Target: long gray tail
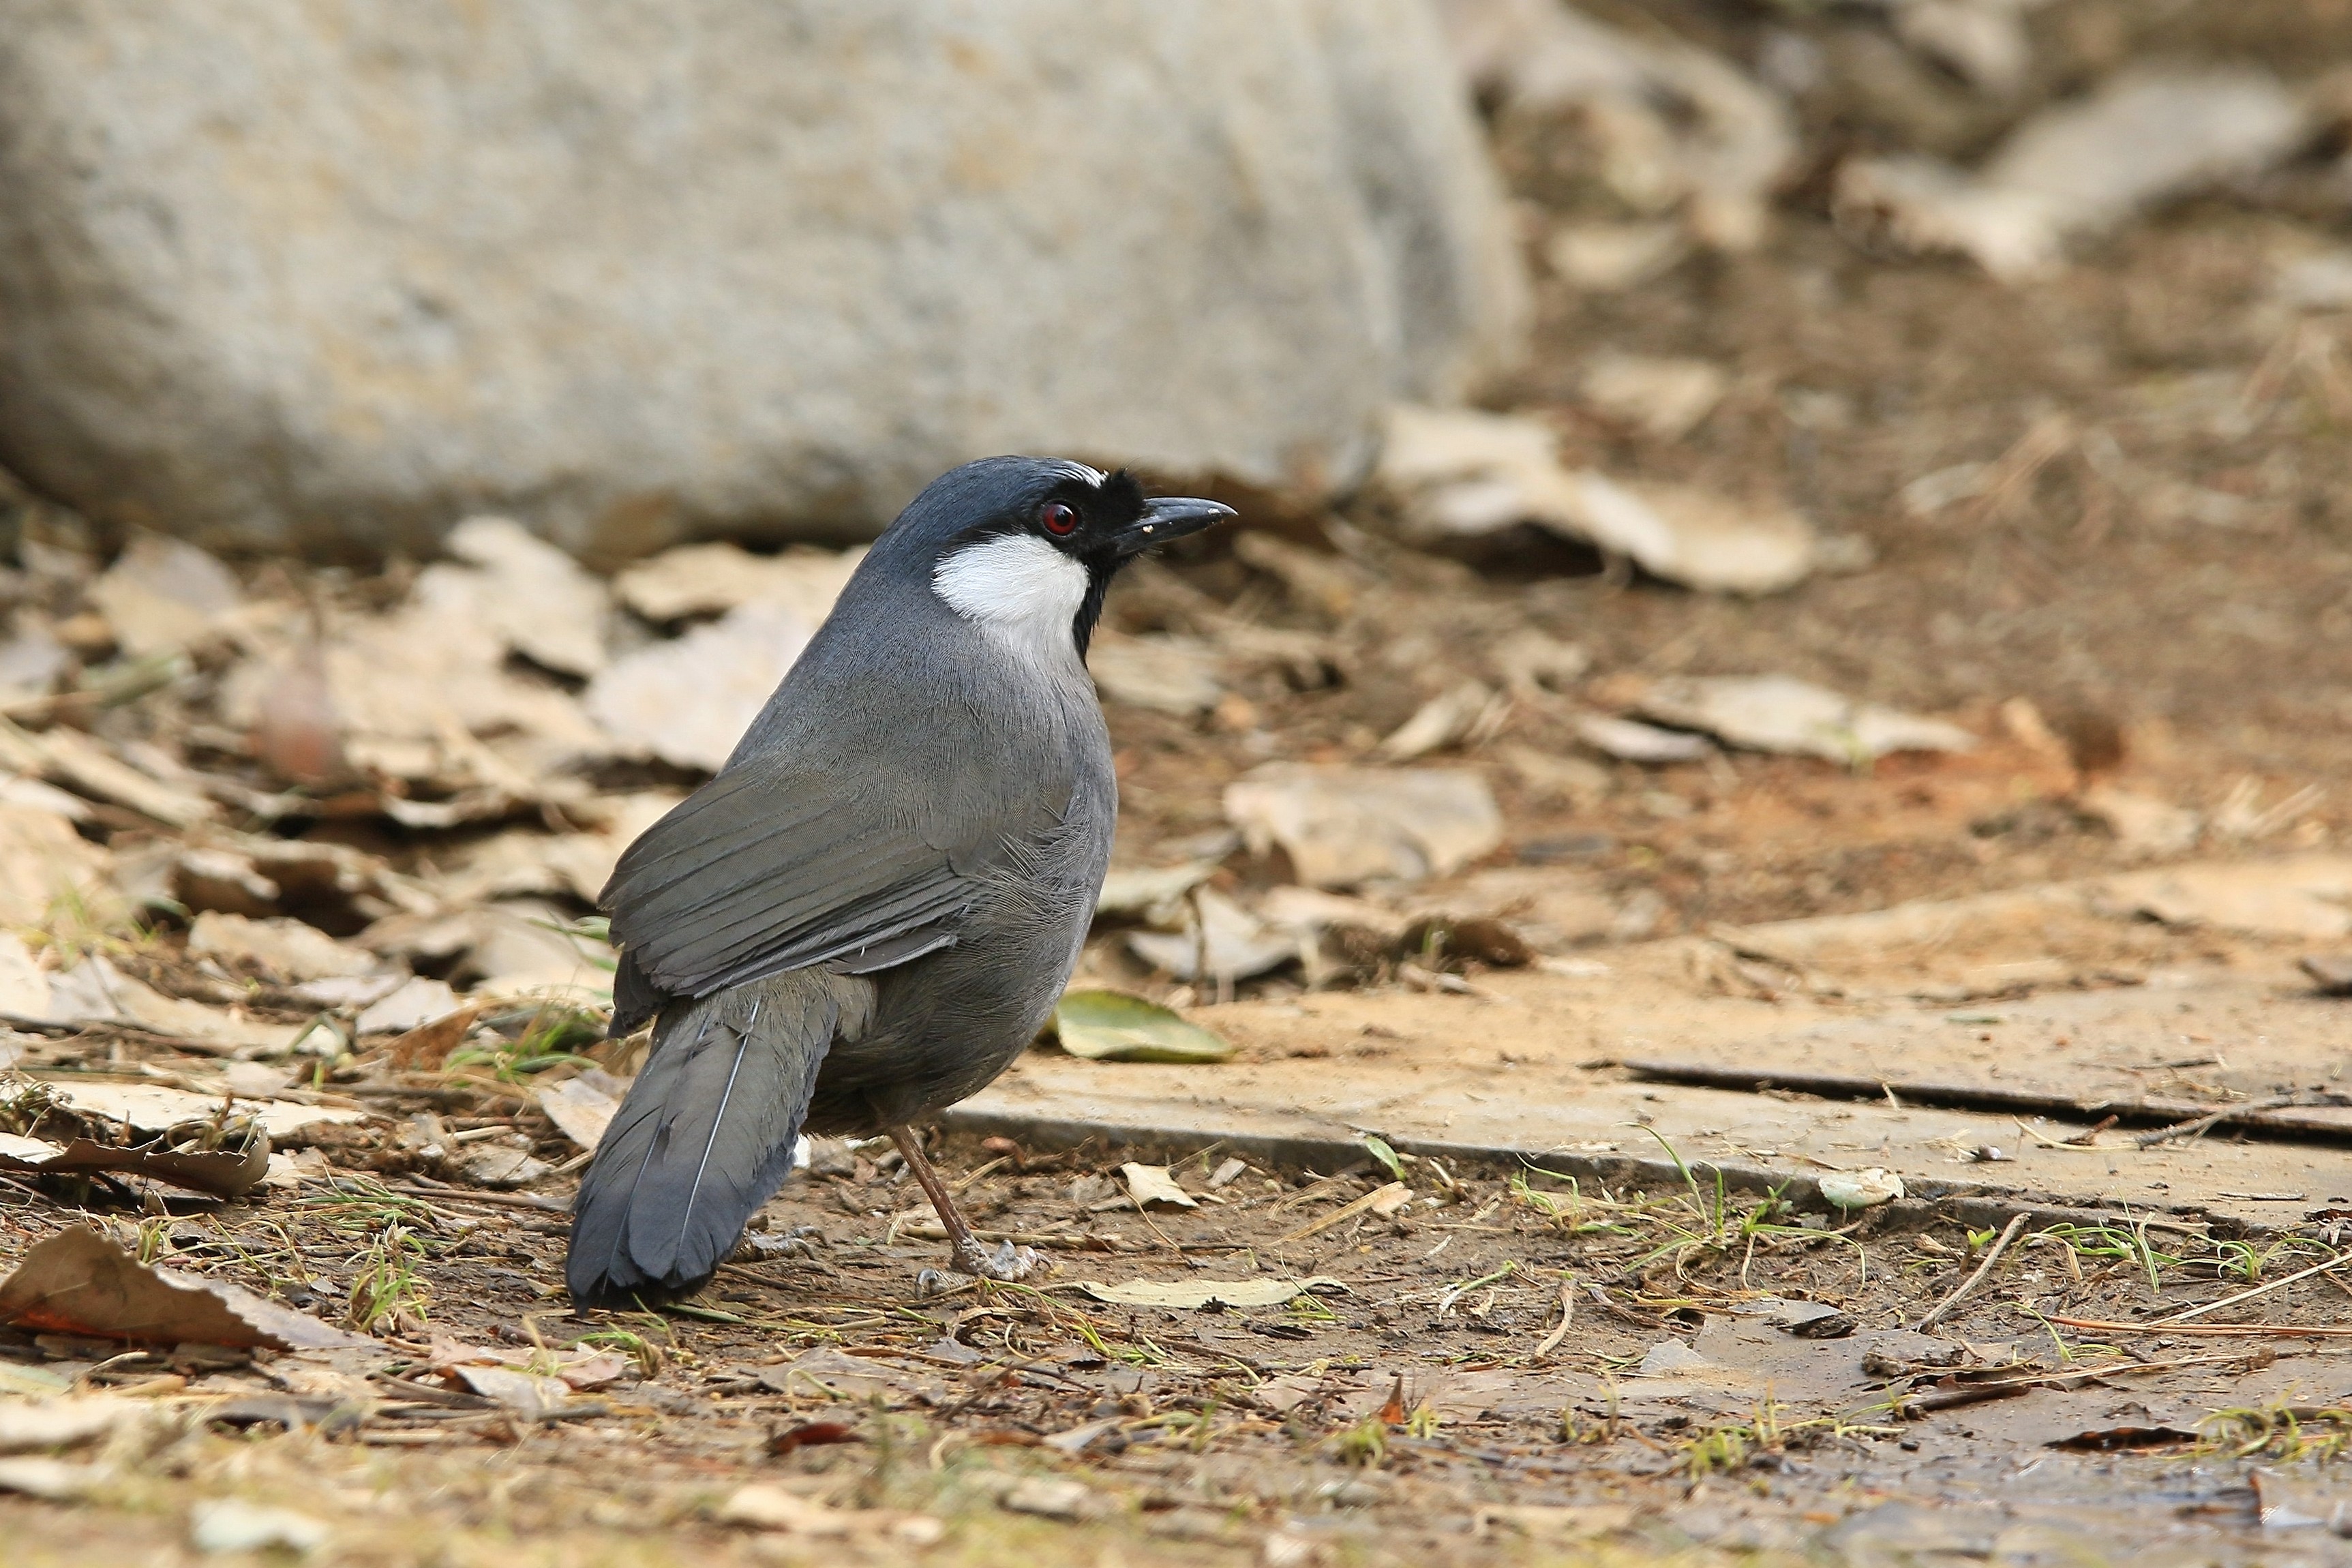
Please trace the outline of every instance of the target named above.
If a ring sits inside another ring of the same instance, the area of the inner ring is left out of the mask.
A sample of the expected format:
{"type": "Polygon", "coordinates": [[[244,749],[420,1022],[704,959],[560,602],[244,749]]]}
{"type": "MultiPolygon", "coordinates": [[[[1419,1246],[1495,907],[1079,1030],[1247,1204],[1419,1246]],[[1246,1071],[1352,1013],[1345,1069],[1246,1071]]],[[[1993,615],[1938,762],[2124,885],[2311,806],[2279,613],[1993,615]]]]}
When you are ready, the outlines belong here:
{"type": "Polygon", "coordinates": [[[734,1247],[749,1217],[782,1184],[824,1054],[836,1038],[860,1036],[872,1014],[871,983],[814,971],[800,970],[666,1007],[656,1024],[651,1055],[595,1152],[577,1195],[566,1273],[571,1294],[583,1305],[689,1291],[707,1280],[734,1247]]]}

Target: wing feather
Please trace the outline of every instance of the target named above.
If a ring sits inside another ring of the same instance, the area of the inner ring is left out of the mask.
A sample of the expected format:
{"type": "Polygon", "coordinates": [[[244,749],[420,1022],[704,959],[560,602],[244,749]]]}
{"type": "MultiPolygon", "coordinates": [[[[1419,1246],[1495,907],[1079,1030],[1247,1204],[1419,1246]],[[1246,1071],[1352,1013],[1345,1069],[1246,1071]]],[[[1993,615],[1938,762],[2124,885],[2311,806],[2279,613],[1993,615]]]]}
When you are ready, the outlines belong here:
{"type": "MultiPolygon", "coordinates": [[[[825,769],[771,757],[721,774],[648,829],[622,857],[602,899],[628,959],[652,991],[670,996],[699,996],[789,970],[823,964],[849,973],[866,973],[952,942],[956,920],[973,903],[991,870],[1063,814],[1038,803],[1008,820],[990,821],[977,805],[934,802],[894,784],[887,767],[868,757],[862,766],[825,769]]],[[[1022,794],[1033,802],[1055,793],[1033,784],[1022,794]]]]}

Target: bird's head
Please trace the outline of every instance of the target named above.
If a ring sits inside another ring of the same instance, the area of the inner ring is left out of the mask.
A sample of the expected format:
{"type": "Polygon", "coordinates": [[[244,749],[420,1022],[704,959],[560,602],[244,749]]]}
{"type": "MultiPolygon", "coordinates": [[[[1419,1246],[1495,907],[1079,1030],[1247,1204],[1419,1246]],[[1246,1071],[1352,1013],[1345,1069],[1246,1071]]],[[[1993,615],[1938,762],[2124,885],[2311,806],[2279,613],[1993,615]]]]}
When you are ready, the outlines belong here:
{"type": "Polygon", "coordinates": [[[1070,647],[1082,659],[1110,583],[1121,565],[1154,545],[1197,531],[1235,513],[1215,501],[1185,498],[1147,498],[1138,479],[1123,470],[1108,474],[1072,460],[1007,457],[978,460],[951,470],[927,488],[876,543],[876,554],[908,555],[907,566],[928,569],[930,590],[962,618],[1018,642],[1055,651],[1070,647]]]}

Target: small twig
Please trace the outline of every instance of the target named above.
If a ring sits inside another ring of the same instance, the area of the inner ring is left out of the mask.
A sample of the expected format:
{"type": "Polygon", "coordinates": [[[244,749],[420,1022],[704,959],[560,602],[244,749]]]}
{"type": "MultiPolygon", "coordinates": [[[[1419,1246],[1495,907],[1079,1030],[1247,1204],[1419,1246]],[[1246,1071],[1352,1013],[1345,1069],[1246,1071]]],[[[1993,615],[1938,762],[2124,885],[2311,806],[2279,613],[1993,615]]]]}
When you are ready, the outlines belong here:
{"type": "Polygon", "coordinates": [[[2294,1106],[2302,1100],[2301,1095],[2293,1093],[2267,1097],[2221,1108],[2203,1115],[2137,1136],[2133,1142],[2136,1148],[2146,1149],[2175,1140],[2200,1135],[2220,1122],[2269,1110],[2294,1106]]]}
{"type": "Polygon", "coordinates": [[[1010,1156],[1003,1156],[986,1163],[962,1178],[949,1184],[950,1193],[960,1194],[993,1172],[1010,1163],[1010,1156]]]}
{"type": "Polygon", "coordinates": [[[2289,1338],[2352,1338],[2352,1327],[2334,1328],[2252,1323],[2223,1324],[2159,1322],[2128,1322],[2051,1316],[2044,1321],[2057,1325],[2119,1335],[2242,1335],[2289,1338]]]}
{"type": "Polygon", "coordinates": [[[1888,1412],[1899,1419],[1911,1419],[1922,1415],[1987,1402],[2023,1396],[2033,1384],[2026,1383],[1967,1384],[1934,1390],[1921,1395],[1898,1398],[1891,1402],[1888,1412]]]}
{"type": "Polygon", "coordinates": [[[2129,1361],[1974,1383],[1969,1386],[2035,1387],[2062,1387],[2127,1373],[2165,1372],[2206,1365],[2229,1365],[2245,1367],[2271,1364],[2277,1352],[2264,1350],[2257,1352],[2200,1356],[2157,1361],[2129,1361]]]}
{"type": "Polygon", "coordinates": [[[1978,1287],[2025,1226],[2027,1216],[2021,1214],[2013,1215],[1999,1237],[1994,1241],[1975,1270],[1961,1284],[1915,1324],[1915,1331],[1925,1331],[1940,1321],[1978,1287]]]}
{"type": "Polygon", "coordinates": [[[1601,1285],[1596,1282],[1588,1282],[1585,1287],[1587,1292],[1602,1308],[1613,1315],[1645,1330],[1655,1331],[1672,1327],[1664,1319],[1651,1313],[1623,1305],[1611,1299],[1601,1285]]]}
{"type": "Polygon", "coordinates": [[[2110,1114],[2082,1132],[2063,1141],[2067,1144],[2081,1146],[2090,1146],[2100,1133],[2116,1125],[2120,1120],[2119,1115],[2110,1114]]]}
{"type": "Polygon", "coordinates": [[[2031,495],[2041,474],[2053,462],[2077,447],[2080,437],[2071,419],[2063,413],[2049,413],[2037,417],[2011,447],[1983,469],[1967,510],[1970,521],[1979,524],[2015,518],[2013,514],[2031,495]]]}
{"type": "Polygon", "coordinates": [[[2053,1139],[2038,1131],[2021,1120],[2011,1118],[2021,1137],[2038,1146],[2058,1152],[2104,1153],[2113,1152],[2116,1147],[2079,1141],[2084,1137],[2095,1138],[2097,1129],[2089,1133],[2064,1140],[2053,1139]]]}
{"type": "MultiPolygon", "coordinates": [[[[1011,1241],[1017,1245],[1063,1250],[1113,1253],[1141,1248],[1129,1247],[1118,1233],[1088,1235],[995,1230],[975,1227],[971,1233],[976,1239],[985,1241],[1011,1241]]],[[[949,1239],[945,1227],[934,1217],[919,1217],[920,1210],[900,1215],[888,1234],[893,1237],[899,1235],[934,1241],[949,1239]]]]}
{"type": "Polygon", "coordinates": [[[342,1093],[361,1101],[409,1100],[422,1100],[437,1105],[457,1106],[475,1103],[483,1098],[469,1090],[446,1086],[353,1085],[343,1088],[342,1093]]]}
{"type": "Polygon", "coordinates": [[[1370,1209],[1384,1197],[1408,1189],[1405,1184],[1391,1182],[1280,1237],[1274,1245],[1285,1246],[1308,1237],[1370,1209]]]}
{"type": "Polygon", "coordinates": [[[1359,1166],[1352,1171],[1334,1175],[1318,1177],[1297,1192],[1285,1196],[1275,1204],[1273,1212],[1278,1212],[1329,1195],[1324,1189],[1349,1180],[1366,1167],[1359,1166]]]}
{"type": "MultiPolygon", "coordinates": [[[[2226,1354],[2154,1362],[2101,1365],[2064,1372],[2041,1373],[2019,1377],[1957,1384],[1935,1388],[1923,1394],[1895,1398],[1888,1406],[1890,1413],[1902,1419],[1989,1400],[2016,1396],[2034,1388],[2067,1388],[2120,1374],[2161,1372],[2219,1364],[2243,1366],[2251,1361],[2247,1354],[2226,1354]]],[[[2250,1359],[2265,1361],[2275,1353],[2263,1350],[2250,1359]]]]}
{"type": "Polygon", "coordinates": [[[533,1194],[473,1191],[429,1185],[413,1182],[404,1185],[386,1183],[387,1188],[393,1192],[446,1202],[527,1209],[543,1213],[569,1215],[571,1205],[533,1194]]]}
{"type": "Polygon", "coordinates": [[[2091,1381],[2116,1375],[2171,1371],[2207,1365],[2230,1365],[2251,1371],[2274,1363],[2277,1353],[2268,1349],[2248,1352],[2187,1357],[2158,1361],[2134,1361],[2051,1373],[2039,1381],[2048,1385],[2076,1381],[2091,1381]]]}
{"type": "Polygon", "coordinates": [[[1535,1358],[1541,1358],[1549,1355],[1562,1342],[1573,1322],[1574,1313],[1574,1291],[1575,1282],[1571,1279],[1563,1279],[1560,1290],[1560,1316],[1558,1323],[1549,1333],[1536,1348],[1533,1353],[1535,1358]]]}
{"type": "Polygon", "coordinates": [[[2324,1274],[2352,1262],[2352,1253],[2344,1253],[2332,1258],[2326,1261],[2204,1305],[2179,1312],[2151,1323],[2149,1327],[2163,1327],[2183,1322],[2209,1312],[2266,1294],[2273,1290],[2315,1275],[2324,1274]]]}

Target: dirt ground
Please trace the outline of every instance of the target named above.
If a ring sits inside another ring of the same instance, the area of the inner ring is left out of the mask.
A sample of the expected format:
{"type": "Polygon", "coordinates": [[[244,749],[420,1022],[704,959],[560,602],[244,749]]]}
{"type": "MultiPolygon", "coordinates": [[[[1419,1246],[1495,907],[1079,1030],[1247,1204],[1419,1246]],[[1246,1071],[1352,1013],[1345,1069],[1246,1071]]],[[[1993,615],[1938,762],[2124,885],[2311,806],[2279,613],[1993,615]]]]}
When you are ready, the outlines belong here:
{"type": "MultiPolygon", "coordinates": [[[[534,1089],[626,1054],[529,1009],[289,1069],[279,1097],[370,1115],[278,1142],[319,1151],[300,1183],[211,1201],[142,1182],[0,1175],[0,1268],[85,1222],[147,1260],[243,1287],[369,1338],[366,1348],[223,1355],[0,1330],[0,1393],[125,1394],[145,1414],[68,1457],[75,1477],[0,1484],[11,1563],[192,1563],[191,1518],[223,1497],[291,1510],[331,1532],[317,1560],[355,1563],[1664,1562],[2328,1562],[2352,1438],[2352,1283],[2338,1270],[2352,1215],[2340,1011],[2294,967],[2348,945],[2068,904],[2061,917],[1980,900],[2200,865],[2326,856],[2352,841],[2342,763],[2352,738],[2352,316],[2280,305],[2277,269],[2340,241],[2352,195],[2332,148],[2253,184],[2156,212],[2021,287],[1958,261],[1892,258],[1837,231],[1818,180],[1791,186],[1759,251],[1696,255],[1622,292],[1581,292],[1538,268],[1536,354],[1494,404],[1545,419],[1570,463],[1792,501],[1843,546],[1843,569],[1757,600],[1691,594],[1529,529],[1441,552],[1406,545],[1391,501],[1370,493],[1326,516],[1246,497],[1251,537],[1194,540],[1113,595],[1113,632],[1208,635],[1238,621],[1291,637],[1195,719],[1113,702],[1124,866],[1220,857],[1211,889],[1252,900],[1285,872],[1229,841],[1222,789],[1265,761],[1351,762],[1528,631],[1582,648],[1591,666],[1453,757],[1493,785],[1506,842],[1424,901],[1480,893],[1510,919],[1573,908],[1525,965],[1377,966],[1333,990],[1284,967],[1220,997],[1139,962],[1106,921],[1086,973],[1173,1005],[1242,1047],[1225,1068],[1125,1069],[1034,1053],[938,1152],[978,1224],[1043,1250],[1055,1267],[1020,1287],[950,1279],[929,1209],[883,1148],[824,1147],[700,1298],[656,1311],[573,1315],[560,1285],[574,1144],[534,1089]],[[1575,728],[1662,676],[1776,673],[1962,724],[1979,745],[1854,767],[1737,751],[1658,766],[1593,757],[1575,728]],[[1864,1157],[1738,1126],[1730,1102],[1812,1123],[1850,1098],[1803,1073],[1846,1076],[1893,1106],[1957,1105],[1900,1202],[1843,1209],[1823,1194],[1864,1157]],[[1695,430],[1664,441],[1592,412],[1577,389],[1597,349],[1716,363],[1732,389],[1695,430]],[[1391,1094],[1396,1125],[1486,1101],[1580,1107],[1602,1132],[1496,1131],[1489,1159],[1331,1110],[1312,1139],[1291,1126],[1342,1087],[1391,1094]],[[2133,1184],[2078,1175],[2081,1153],[2286,1086],[2270,1117],[2148,1154],[2133,1184]],[[1968,942],[1772,926],[1977,899],[1968,942]],[[1068,1131],[1118,1096],[1204,1108],[1193,1135],[1122,1143],[1068,1131]],[[1973,1118],[2042,1163],[2000,1192],[1967,1186],[1973,1118]],[[2185,837],[2153,847],[2097,804],[2107,789],[2194,814],[2185,837]],[[463,1142],[528,1152],[552,1173],[497,1191],[463,1173],[463,1142]],[[1993,465],[1989,491],[1916,515],[1905,487],[1962,462],[1993,465]],[[1267,1291],[1254,1307],[1119,1301],[1131,1283],[1267,1291]],[[1889,1017],[1955,1038],[1906,1080],[1901,1035],[1837,1053],[1889,1017]],[[2184,1023],[2148,1000],[2179,975],[2242,1011],[2184,1023]],[[1136,1206],[1127,1165],[1165,1163],[1193,1205],[1136,1206]],[[1627,1068],[1642,1051],[1755,1079],[1708,1085],[1627,1068]]],[[[2042,97],[2124,55],[2221,47],[2302,78],[2347,24],[2342,5],[2116,6],[2068,0],[2032,12],[2042,97]]],[[[205,679],[137,700],[31,717],[272,787],[215,719],[205,679]]],[[[219,1063],[143,1029],[25,1029],[5,1037],[24,1071],[212,1088],[219,1063]]],[[[317,1010],[282,987],[205,970],[168,917],[103,940],[116,967],[163,992],[297,1026],[317,1010]]],[[[269,829],[426,878],[536,807],[446,828],[323,811],[269,829]]],[[[1501,117],[1495,142],[1534,239],[1600,204],[1564,131],[1501,117]]],[[[1593,6],[1747,58],[1766,23],[1836,33],[1826,9],[1593,6]]],[[[1807,109],[1808,156],[1917,140],[1857,88],[1807,109]]],[[[111,805],[79,829],[125,860],[168,830],[111,805]]],[[[306,590],[350,605],[389,603],[408,577],[319,576],[306,590]]],[[[693,781],[645,765],[598,776],[604,794],[693,781]]],[[[1945,150],[1978,150],[2006,122],[1960,118],[1945,150]]]]}
{"type": "MultiPolygon", "coordinates": [[[[1738,366],[1743,389],[1693,435],[1668,447],[1599,428],[1569,405],[1558,416],[1566,437],[1636,471],[1796,493],[1827,527],[1868,540],[1876,565],[1758,601],[1709,597],[1619,581],[1566,546],[1529,543],[1424,589],[1438,570],[1412,562],[1414,612],[1400,622],[1391,594],[1373,593],[1339,633],[1382,679],[1301,695],[1273,683],[1251,695],[1283,755],[1349,754],[1357,728],[1383,734],[1510,628],[1533,627],[1591,650],[1599,677],[1777,671],[1907,708],[1972,717],[1996,744],[1963,763],[1889,759],[1865,786],[1811,762],[1739,755],[1717,767],[1621,768],[1601,801],[1547,802],[1499,767],[1517,845],[1579,848],[1612,883],[1656,889],[1684,927],[1854,910],[2072,875],[2129,858],[2097,824],[2063,809],[2073,781],[2003,740],[1993,710],[2015,696],[2034,702],[2084,769],[2207,808],[2242,786],[2273,803],[2309,784],[2329,792],[2299,824],[2304,845],[2343,832],[2346,804],[2335,786],[2352,707],[2352,538],[2340,426],[2291,406],[2232,439],[2208,430],[2214,408],[2315,323],[2267,321],[2257,302],[2280,249],[2311,238],[2273,215],[2210,207],[2172,215],[2042,289],[2009,290],[1957,267],[1885,268],[1819,226],[1795,224],[1767,257],[1688,267],[1622,300],[1545,294],[1546,333],[1565,366],[1588,344],[1710,357],[1738,366]],[[2083,439],[2104,434],[2135,469],[2242,492],[2257,507],[2242,528],[2156,517],[2062,463],[2008,516],[1965,507],[1921,522],[1894,499],[1907,480],[1961,460],[1997,461],[2055,409],[2083,439]]],[[[1213,823],[1214,786],[1261,759],[1240,748],[1216,758],[1151,714],[1117,714],[1137,835],[1196,831],[1213,823]]],[[[1268,589],[1237,562],[1187,563],[1192,580],[1231,595],[1268,589]]],[[[1517,714],[1507,739],[1565,750],[1570,737],[1534,711],[1517,714]]]]}
{"type": "MultiPolygon", "coordinates": [[[[156,1236],[169,1262],[329,1310],[352,1298],[355,1242],[398,1215],[415,1263],[375,1352],[307,1353],[212,1371],[50,1336],[31,1365],[156,1401],[211,1397],[113,1440],[126,1464],[97,1494],[105,1513],[12,1504],[19,1562],[173,1561],[188,1500],[226,1492],[334,1521],[339,1562],[658,1562],[736,1554],[896,1559],[911,1513],[945,1526],[928,1560],[997,1562],[1043,1551],[1070,1562],[1126,1551],[1157,1561],[1523,1561],[1559,1554],[1800,1557],[1826,1544],[1864,1562],[1946,1550],[2003,1561],[2105,1561],[2118,1535],[2149,1550],[2237,1553],[2230,1536],[2256,1519],[2255,1462],[2270,1460],[2268,1504],[2347,1441],[2343,1411],[2315,1408],[2312,1391],[2347,1386],[2340,1341],[2152,1333],[2110,1342],[2054,1321],[2150,1318],[2332,1253],[2317,1241],[2231,1250],[2170,1228],[2040,1230],[2024,1260],[2044,1300],[2021,1313],[2011,1286],[1925,1335],[1900,1328],[1952,1291],[1992,1237],[1950,1225],[1844,1223],[1711,1190],[1605,1194],[1532,1172],[1408,1164],[1412,1201],[1384,1220],[1361,1206],[1389,1174],[1243,1172],[1211,1190],[1214,1151],[1177,1165],[1201,1208],[1136,1213],[1103,1154],[1029,1154],[1005,1142],[944,1151],[982,1226],[1047,1245],[1061,1268],[1037,1288],[971,1285],[924,1297],[941,1249],[907,1236],[928,1216],[900,1172],[848,1152],[766,1210],[774,1259],[730,1264],[697,1302],[665,1312],[572,1318],[562,1300],[561,1205],[356,1173],[287,1204],[114,1224],[156,1236]],[[534,1417],[449,1389],[435,1371],[485,1353],[555,1367],[582,1344],[605,1352],[583,1391],[534,1417]],[[1067,1281],[1239,1279],[1329,1280],[1265,1310],[1151,1310],[1098,1302],[1067,1281]],[[711,1521],[746,1482],[851,1510],[797,1533],[747,1538],[711,1521]]],[[[2323,1276],[2266,1297],[2264,1319],[2281,1326],[2343,1321],[2342,1288],[2323,1276]]],[[[17,1247],[73,1216],[19,1209],[17,1247]]]]}

